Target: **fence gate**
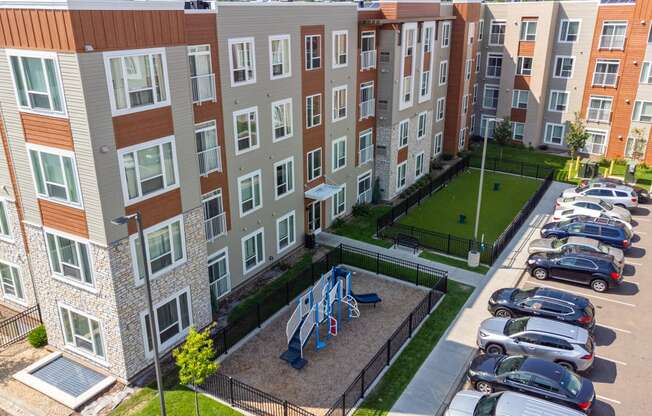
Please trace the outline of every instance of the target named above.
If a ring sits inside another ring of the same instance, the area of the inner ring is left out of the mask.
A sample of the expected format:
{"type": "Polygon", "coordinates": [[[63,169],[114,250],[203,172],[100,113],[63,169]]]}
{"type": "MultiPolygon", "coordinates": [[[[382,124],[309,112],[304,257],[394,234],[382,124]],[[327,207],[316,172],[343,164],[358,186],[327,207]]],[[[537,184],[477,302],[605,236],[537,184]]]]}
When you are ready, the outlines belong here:
{"type": "Polygon", "coordinates": [[[40,306],[38,304],[0,322],[0,350],[4,349],[13,344],[26,338],[29,333],[35,328],[41,324],[40,306]]]}

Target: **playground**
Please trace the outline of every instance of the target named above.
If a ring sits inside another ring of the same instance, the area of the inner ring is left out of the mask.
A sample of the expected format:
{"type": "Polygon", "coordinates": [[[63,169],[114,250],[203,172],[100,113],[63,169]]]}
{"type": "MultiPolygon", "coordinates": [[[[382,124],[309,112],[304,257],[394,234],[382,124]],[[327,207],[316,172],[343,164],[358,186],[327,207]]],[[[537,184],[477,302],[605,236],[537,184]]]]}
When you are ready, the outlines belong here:
{"type": "MultiPolygon", "coordinates": [[[[349,286],[344,274],[323,284],[326,290],[317,282],[314,293],[320,292],[325,295],[315,295],[314,301],[321,299],[332,306],[329,312],[332,317],[340,317],[337,326],[337,335],[328,335],[329,327],[332,331],[335,322],[325,316],[319,328],[319,344],[314,330],[303,346],[300,361],[287,356],[293,335],[307,320],[310,325],[310,315],[297,310],[297,302],[270,321],[241,347],[225,356],[220,368],[220,372],[281,399],[287,400],[317,415],[324,414],[352,382],[374,355],[412,311],[427,294],[427,290],[400,281],[381,277],[355,269],[350,276],[349,286]],[[357,294],[359,317],[348,316],[349,305],[344,302],[347,293],[357,294]],[[374,298],[361,298],[359,294],[375,294],[381,301],[374,305],[362,303],[374,298]],[[304,316],[299,325],[292,323],[298,320],[296,313],[304,316]],[[341,296],[338,310],[337,294],[340,289],[341,296]]],[[[302,298],[308,300],[310,291],[302,298]]]]}

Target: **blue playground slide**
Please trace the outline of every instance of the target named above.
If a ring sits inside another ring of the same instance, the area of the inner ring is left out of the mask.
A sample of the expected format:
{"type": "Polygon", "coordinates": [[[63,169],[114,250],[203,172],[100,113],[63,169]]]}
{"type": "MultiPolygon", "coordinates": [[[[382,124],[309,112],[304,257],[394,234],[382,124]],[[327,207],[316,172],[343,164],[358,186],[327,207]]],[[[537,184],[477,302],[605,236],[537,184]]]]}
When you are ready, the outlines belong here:
{"type": "MultiPolygon", "coordinates": [[[[288,350],[283,353],[280,358],[288,362],[293,368],[297,369],[301,369],[307,364],[307,360],[303,359],[301,356],[301,349],[302,347],[300,341],[300,329],[306,317],[304,317],[298,327],[290,341],[288,346],[288,350]]],[[[313,330],[309,335],[306,344],[312,335],[313,330]]]]}

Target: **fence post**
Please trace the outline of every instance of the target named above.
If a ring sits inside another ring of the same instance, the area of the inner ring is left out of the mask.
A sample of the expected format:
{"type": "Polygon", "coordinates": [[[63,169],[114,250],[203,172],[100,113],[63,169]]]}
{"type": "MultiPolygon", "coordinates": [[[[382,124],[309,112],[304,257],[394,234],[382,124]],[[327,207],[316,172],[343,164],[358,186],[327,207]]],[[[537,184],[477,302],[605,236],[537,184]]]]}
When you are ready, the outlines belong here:
{"type": "Polygon", "coordinates": [[[291,304],[290,303],[289,294],[289,282],[286,282],[285,286],[286,304],[287,305],[291,304]]]}
{"type": "Polygon", "coordinates": [[[391,358],[391,337],[387,342],[387,366],[391,365],[390,364],[391,358]]]}
{"type": "Polygon", "coordinates": [[[287,416],[288,414],[288,404],[287,400],[284,400],[283,404],[284,410],[284,416],[287,416]]]}
{"type": "Polygon", "coordinates": [[[360,397],[362,398],[364,397],[365,389],[365,377],[366,369],[363,369],[362,373],[361,374],[361,392],[360,397]]]}
{"type": "Polygon", "coordinates": [[[416,284],[418,287],[419,283],[419,275],[420,265],[421,264],[417,263],[416,270],[416,284]]]}
{"type": "Polygon", "coordinates": [[[428,294],[428,314],[432,313],[431,312],[432,304],[432,289],[428,294]]]}
{"type": "Polygon", "coordinates": [[[229,391],[230,403],[233,407],[234,403],[234,399],[233,386],[233,380],[230,376],[229,379],[229,391]]]}
{"type": "Polygon", "coordinates": [[[379,274],[379,269],[380,257],[380,253],[377,253],[376,256],[376,274],[379,274]]]}
{"type": "Polygon", "coordinates": [[[523,176],[524,164],[522,161],[521,164],[520,175],[523,176]]]}
{"type": "Polygon", "coordinates": [[[450,254],[450,247],[451,239],[451,235],[449,232],[447,240],[447,254],[450,254]]]}
{"type": "Polygon", "coordinates": [[[257,325],[258,329],[259,328],[261,327],[261,316],[260,307],[260,303],[257,303],[256,306],[257,325]]]}
{"type": "Polygon", "coordinates": [[[537,163],[536,168],[536,177],[538,180],[539,176],[539,166],[537,163]]]}
{"type": "Polygon", "coordinates": [[[227,332],[228,326],[224,328],[223,333],[224,351],[225,354],[228,354],[227,337],[227,332]]]}
{"type": "Polygon", "coordinates": [[[38,314],[39,322],[42,323],[42,316],[41,311],[40,304],[37,303],[36,306],[38,314]]]}
{"type": "Polygon", "coordinates": [[[412,336],[413,329],[412,327],[413,315],[413,311],[409,316],[409,338],[413,337],[412,336]]]}
{"type": "Polygon", "coordinates": [[[343,246],[341,243],[339,246],[339,262],[340,266],[342,264],[343,250],[343,246]]]}
{"type": "Polygon", "coordinates": [[[342,395],[342,416],[345,416],[346,414],[346,390],[342,395]]]}

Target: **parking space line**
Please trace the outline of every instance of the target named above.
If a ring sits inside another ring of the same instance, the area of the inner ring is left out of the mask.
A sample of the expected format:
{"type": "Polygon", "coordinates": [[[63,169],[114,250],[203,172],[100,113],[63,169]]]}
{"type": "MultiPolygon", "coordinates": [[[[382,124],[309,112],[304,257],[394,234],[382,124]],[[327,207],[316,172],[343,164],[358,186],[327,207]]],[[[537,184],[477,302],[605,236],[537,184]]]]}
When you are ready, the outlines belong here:
{"type": "Polygon", "coordinates": [[[644,264],[635,262],[627,261],[626,261],[626,264],[637,266],[644,266],[642,265],[644,264]]]}
{"type": "Polygon", "coordinates": [[[566,291],[580,296],[598,299],[606,301],[632,307],[636,307],[636,305],[629,303],[611,299],[595,295],[581,293],[575,292],[571,290],[565,289],[561,289],[557,287],[544,284],[526,279],[525,282],[534,285],[554,289],[566,291]]]}
{"type": "Polygon", "coordinates": [[[617,360],[609,358],[599,355],[596,354],[595,357],[598,358],[608,361],[625,366],[627,366],[627,363],[617,360]]]}
{"type": "Polygon", "coordinates": [[[616,331],[625,333],[629,334],[633,334],[632,333],[631,331],[615,327],[602,324],[597,324],[597,326],[609,329],[616,331]]]}
{"type": "Polygon", "coordinates": [[[641,221],[639,222],[650,222],[650,219],[644,218],[634,217],[634,218],[637,222],[641,221]]]}
{"type": "Polygon", "coordinates": [[[620,401],[613,399],[608,398],[600,395],[596,395],[597,398],[603,401],[607,401],[618,405],[622,404],[620,401]]]}
{"type": "Polygon", "coordinates": [[[647,232],[642,231],[638,230],[636,230],[635,233],[641,235],[647,235],[647,232]]]}

